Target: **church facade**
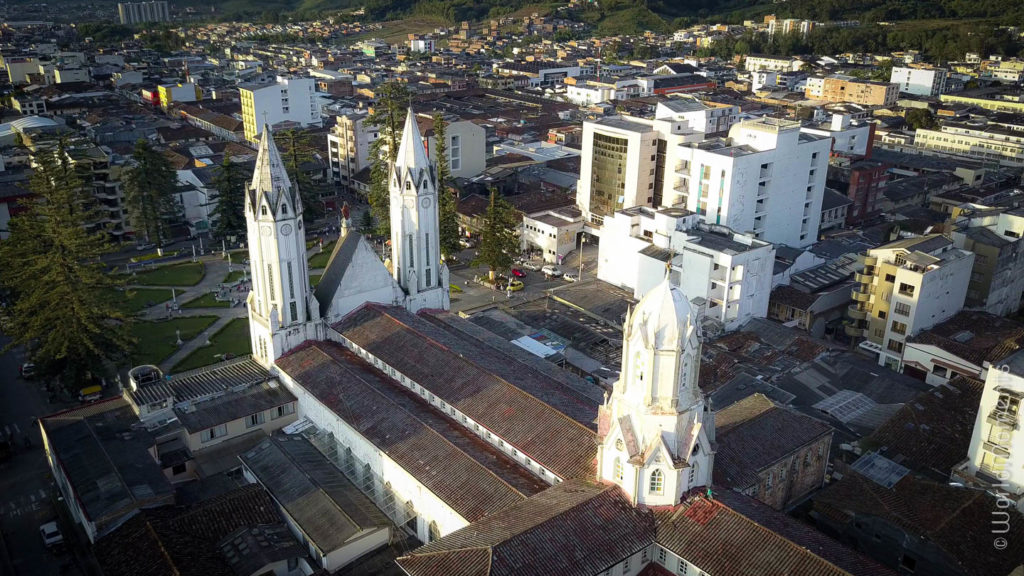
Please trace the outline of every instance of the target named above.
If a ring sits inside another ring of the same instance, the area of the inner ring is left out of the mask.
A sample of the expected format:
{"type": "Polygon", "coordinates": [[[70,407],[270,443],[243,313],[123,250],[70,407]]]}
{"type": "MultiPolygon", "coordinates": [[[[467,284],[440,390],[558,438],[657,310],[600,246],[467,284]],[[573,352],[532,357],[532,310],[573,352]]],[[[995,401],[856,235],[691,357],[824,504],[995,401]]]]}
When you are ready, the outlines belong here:
{"type": "MultiPolygon", "coordinates": [[[[390,183],[392,257],[388,267],[360,235],[344,227],[318,288],[309,288],[301,201],[284,168],[268,128],[264,130],[246,204],[253,289],[248,299],[253,354],[296,396],[299,415],[319,429],[318,442],[394,523],[426,544],[397,561],[407,574],[498,574],[632,575],[655,563],[667,569],[713,574],[714,559],[684,559],[692,539],[676,542],[668,536],[698,527],[684,511],[700,509],[701,527],[717,517],[723,534],[736,532],[735,519],[702,496],[711,482],[715,447],[714,418],[697,386],[700,357],[700,328],[684,294],[665,279],[627,315],[621,373],[611,395],[450,312],[448,271],[440,257],[436,167],[426,153],[410,110],[390,183]]],[[[846,574],[813,554],[789,556],[824,569],[804,572],[790,571],[784,562],[776,573],[846,574]]],[[[766,530],[750,532],[764,539],[766,530]]]]}

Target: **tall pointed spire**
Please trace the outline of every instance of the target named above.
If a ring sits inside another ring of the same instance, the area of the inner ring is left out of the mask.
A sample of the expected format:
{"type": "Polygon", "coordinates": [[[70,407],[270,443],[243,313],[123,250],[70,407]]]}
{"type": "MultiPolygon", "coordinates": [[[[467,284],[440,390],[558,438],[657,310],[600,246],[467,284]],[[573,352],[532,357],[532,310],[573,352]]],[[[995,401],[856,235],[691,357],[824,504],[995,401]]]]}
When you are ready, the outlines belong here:
{"type": "Polygon", "coordinates": [[[272,131],[269,124],[265,124],[261,135],[253,178],[250,184],[251,204],[254,211],[259,204],[262,197],[267,197],[267,202],[272,209],[276,210],[280,195],[291,193],[293,187],[284,164],[274,140],[272,131]]]}
{"type": "Polygon", "coordinates": [[[408,169],[419,168],[425,168],[429,166],[429,160],[426,154],[421,133],[418,127],[413,109],[409,107],[406,118],[395,166],[408,169]]]}

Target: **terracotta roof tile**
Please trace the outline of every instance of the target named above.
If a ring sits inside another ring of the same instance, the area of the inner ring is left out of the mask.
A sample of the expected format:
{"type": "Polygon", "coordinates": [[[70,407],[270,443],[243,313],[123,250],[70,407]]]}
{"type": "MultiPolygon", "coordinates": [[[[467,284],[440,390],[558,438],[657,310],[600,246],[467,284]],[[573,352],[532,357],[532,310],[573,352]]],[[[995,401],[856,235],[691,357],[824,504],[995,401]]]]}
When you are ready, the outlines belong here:
{"type": "Polygon", "coordinates": [[[547,484],[404,387],[391,380],[350,351],[337,344],[326,342],[316,342],[293,351],[276,362],[279,368],[452,508],[469,522],[503,509],[543,489],[547,484]]]}

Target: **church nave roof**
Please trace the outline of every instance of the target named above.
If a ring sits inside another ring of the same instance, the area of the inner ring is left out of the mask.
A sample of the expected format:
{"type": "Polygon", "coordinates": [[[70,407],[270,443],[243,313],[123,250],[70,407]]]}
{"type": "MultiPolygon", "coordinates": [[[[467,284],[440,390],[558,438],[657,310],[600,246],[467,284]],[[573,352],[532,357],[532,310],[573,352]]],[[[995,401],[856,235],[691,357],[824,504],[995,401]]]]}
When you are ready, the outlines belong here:
{"type": "MultiPolygon", "coordinates": [[[[432,312],[422,316],[414,315],[401,308],[367,305],[351,314],[333,327],[342,335],[420,385],[535,461],[563,479],[592,476],[595,468],[595,421],[599,402],[582,395],[527,363],[522,358],[504,354],[463,334],[448,331],[427,320],[432,312]]],[[[461,320],[445,314],[446,322],[456,323],[461,320]]]]}
{"type": "Polygon", "coordinates": [[[327,342],[316,342],[291,352],[277,361],[277,366],[459,514],[470,522],[500,510],[546,488],[547,484],[413,393],[340,345],[327,342]]]}

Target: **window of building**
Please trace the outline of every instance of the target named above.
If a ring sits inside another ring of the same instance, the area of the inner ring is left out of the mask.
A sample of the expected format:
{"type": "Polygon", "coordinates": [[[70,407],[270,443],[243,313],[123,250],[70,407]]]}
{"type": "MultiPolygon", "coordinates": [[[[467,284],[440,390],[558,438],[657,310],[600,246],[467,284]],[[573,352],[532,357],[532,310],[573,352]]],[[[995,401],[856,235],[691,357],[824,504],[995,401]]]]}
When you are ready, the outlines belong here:
{"type": "Polygon", "coordinates": [[[453,173],[461,169],[461,135],[452,135],[449,148],[450,168],[453,173]]]}
{"type": "Polygon", "coordinates": [[[431,521],[428,528],[428,543],[435,541],[441,538],[440,531],[436,521],[431,521]]]}
{"type": "Polygon", "coordinates": [[[172,475],[177,475],[185,473],[187,469],[187,463],[181,463],[173,466],[172,469],[172,475]]]}
{"type": "Polygon", "coordinates": [[[886,274],[885,277],[885,281],[889,283],[894,283],[895,281],[895,275],[893,274],[886,274]]]}
{"type": "Polygon", "coordinates": [[[613,477],[618,481],[623,481],[623,469],[622,462],[620,457],[616,457],[614,461],[614,466],[613,477]]]}
{"type": "Polygon", "coordinates": [[[657,562],[662,565],[665,565],[667,560],[667,553],[665,549],[659,546],[657,549],[657,562]]]}
{"type": "Polygon", "coordinates": [[[774,480],[774,473],[770,470],[769,473],[766,479],[765,486],[766,490],[771,490],[773,486],[774,480]]]}
{"type": "Polygon", "coordinates": [[[641,553],[641,565],[646,565],[649,561],[649,548],[644,548],[641,553]]]}
{"type": "Polygon", "coordinates": [[[289,403],[284,405],[276,407],[277,408],[273,409],[271,419],[276,419],[294,413],[294,405],[291,403],[289,403]]]}
{"type": "Polygon", "coordinates": [[[263,424],[265,420],[265,415],[262,411],[251,415],[246,418],[246,428],[251,428],[263,424]]]}
{"type": "Polygon", "coordinates": [[[261,214],[262,216],[266,216],[268,213],[267,208],[264,204],[262,207],[261,205],[261,214]]]}
{"type": "Polygon", "coordinates": [[[903,343],[897,340],[889,340],[887,345],[887,349],[893,352],[902,353],[903,349],[903,343]]]}
{"type": "Polygon", "coordinates": [[[882,310],[880,310],[877,315],[878,318],[881,319],[886,319],[887,315],[886,311],[882,310]]]}
{"type": "Polygon", "coordinates": [[[892,322],[892,329],[893,333],[900,335],[905,335],[907,330],[907,325],[897,321],[892,322]]]}
{"type": "Polygon", "coordinates": [[[208,429],[201,432],[201,442],[208,442],[227,435],[227,428],[226,424],[221,424],[208,429]]]}
{"type": "Polygon", "coordinates": [[[905,316],[909,316],[911,311],[911,307],[908,303],[896,303],[893,309],[894,314],[905,316]]]}
{"type": "Polygon", "coordinates": [[[684,559],[680,559],[678,563],[677,569],[676,573],[680,576],[687,576],[689,573],[689,565],[684,559]]]}
{"type": "Polygon", "coordinates": [[[281,214],[283,215],[287,215],[288,213],[288,208],[286,204],[282,204],[281,209],[281,214]]]}
{"type": "Polygon", "coordinates": [[[651,473],[649,483],[649,493],[659,495],[663,493],[664,485],[664,476],[661,470],[656,469],[651,473]]]}
{"type": "Polygon", "coordinates": [[[268,263],[267,268],[267,280],[269,295],[269,299],[271,302],[275,301],[275,293],[274,286],[273,271],[272,264],[268,263]]]}
{"type": "Polygon", "coordinates": [[[899,288],[899,294],[907,296],[913,296],[915,292],[915,286],[905,283],[900,283],[899,288]]]}

